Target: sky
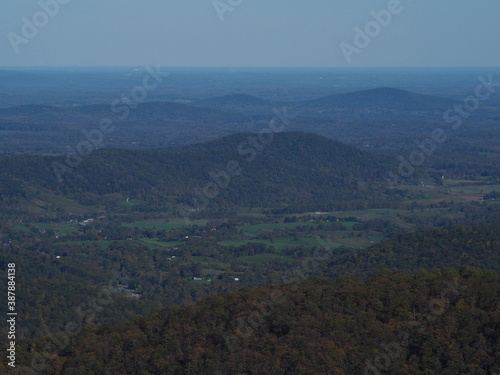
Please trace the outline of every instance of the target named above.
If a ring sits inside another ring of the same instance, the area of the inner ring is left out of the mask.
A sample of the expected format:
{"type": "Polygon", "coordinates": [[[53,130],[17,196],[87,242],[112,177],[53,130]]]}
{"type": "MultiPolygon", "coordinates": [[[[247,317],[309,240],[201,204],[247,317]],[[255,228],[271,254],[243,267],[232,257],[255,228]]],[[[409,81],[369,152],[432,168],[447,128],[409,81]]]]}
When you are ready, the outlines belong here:
{"type": "Polygon", "coordinates": [[[500,32],[500,1],[496,0],[270,0],[38,0],[1,0],[3,4],[0,20],[0,66],[144,66],[149,65],[199,67],[435,67],[500,66],[500,51],[498,39],[500,32]]]}

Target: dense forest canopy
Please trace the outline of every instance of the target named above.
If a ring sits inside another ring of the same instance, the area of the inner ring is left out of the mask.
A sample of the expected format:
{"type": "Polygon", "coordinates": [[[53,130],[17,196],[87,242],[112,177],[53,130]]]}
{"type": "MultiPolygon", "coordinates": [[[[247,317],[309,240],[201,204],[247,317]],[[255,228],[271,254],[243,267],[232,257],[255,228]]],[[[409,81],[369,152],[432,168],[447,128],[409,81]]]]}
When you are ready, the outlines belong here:
{"type": "MultiPolygon", "coordinates": [[[[167,308],[147,317],[139,317],[125,326],[88,327],[68,343],[60,353],[46,361],[52,370],[46,373],[66,375],[93,374],[337,374],[385,373],[416,374],[496,374],[500,372],[500,342],[497,332],[500,321],[500,274],[493,272],[465,267],[459,270],[445,269],[431,273],[423,272],[413,275],[384,272],[362,281],[352,278],[342,279],[332,282],[316,279],[280,286],[273,286],[210,297],[193,306],[167,308]]],[[[37,353],[37,343],[32,343],[26,352],[37,353]]]]}

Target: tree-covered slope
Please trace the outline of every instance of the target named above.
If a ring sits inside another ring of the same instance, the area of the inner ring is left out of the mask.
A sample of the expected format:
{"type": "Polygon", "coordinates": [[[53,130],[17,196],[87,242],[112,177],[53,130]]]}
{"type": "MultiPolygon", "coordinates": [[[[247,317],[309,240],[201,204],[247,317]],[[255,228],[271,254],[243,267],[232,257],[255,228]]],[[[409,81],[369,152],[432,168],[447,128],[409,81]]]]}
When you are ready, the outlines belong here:
{"type": "Polygon", "coordinates": [[[445,267],[457,267],[465,265],[494,270],[500,273],[500,232],[498,226],[452,226],[454,227],[434,228],[428,230],[402,234],[394,238],[381,242],[370,247],[334,259],[325,266],[323,272],[330,277],[336,277],[349,274],[366,275],[377,270],[386,269],[407,272],[415,272],[421,269],[428,270],[445,267]]]}
{"type": "Polygon", "coordinates": [[[391,163],[389,159],[372,155],[349,146],[312,134],[295,132],[291,133],[237,134],[206,143],[169,149],[147,150],[127,150],[107,149],[97,150],[86,156],[75,155],[74,157],[22,156],[11,157],[0,160],[0,196],[4,199],[31,196],[39,188],[81,200],[86,196],[119,193],[126,198],[137,198],[162,206],[183,206],[199,209],[199,199],[210,200],[210,205],[227,205],[273,207],[285,207],[290,206],[315,209],[322,207],[333,207],[341,202],[347,205],[355,201],[384,202],[388,199],[384,194],[384,175],[391,163]]]}
{"type": "Polygon", "coordinates": [[[320,98],[304,102],[304,107],[321,107],[325,108],[330,107],[354,109],[365,109],[374,108],[396,110],[400,111],[404,110],[409,111],[427,111],[444,110],[456,103],[451,99],[427,95],[418,94],[404,90],[387,87],[383,87],[378,89],[364,90],[346,94],[325,96],[320,98]]]}
{"type": "Polygon", "coordinates": [[[352,278],[329,282],[317,279],[283,286],[239,291],[207,298],[197,305],[165,309],[151,316],[136,319],[127,326],[115,327],[88,328],[75,338],[58,355],[47,361],[47,373],[68,375],[85,374],[302,374],[376,374],[391,373],[414,375],[498,374],[500,370],[500,274],[468,268],[458,270],[449,269],[413,275],[386,272],[361,281],[352,278]]]}

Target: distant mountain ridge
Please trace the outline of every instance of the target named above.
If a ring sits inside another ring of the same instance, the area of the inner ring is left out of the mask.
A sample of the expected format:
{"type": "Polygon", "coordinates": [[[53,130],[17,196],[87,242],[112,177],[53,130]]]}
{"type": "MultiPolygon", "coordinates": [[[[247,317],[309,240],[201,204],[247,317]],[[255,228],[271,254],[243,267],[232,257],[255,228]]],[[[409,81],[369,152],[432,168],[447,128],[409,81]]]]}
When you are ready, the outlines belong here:
{"type": "Polygon", "coordinates": [[[237,111],[243,113],[256,113],[274,107],[287,106],[292,108],[299,114],[303,111],[308,109],[322,107],[326,109],[333,107],[338,108],[359,109],[374,108],[400,110],[421,111],[432,111],[438,109],[442,110],[456,103],[453,99],[415,93],[405,90],[387,87],[365,90],[342,94],[335,94],[304,101],[282,102],[266,100],[254,96],[243,94],[236,94],[196,101],[190,104],[197,106],[222,110],[226,110],[237,111]]]}
{"type": "MultiPolygon", "coordinates": [[[[321,106],[345,108],[367,108],[376,107],[393,109],[424,110],[444,109],[456,103],[454,100],[441,97],[419,94],[404,90],[386,87],[374,89],[365,90],[344,94],[336,94],[305,101],[281,102],[263,99],[255,96],[244,94],[235,94],[199,100],[186,104],[171,102],[151,102],[139,103],[134,110],[138,118],[151,111],[161,111],[166,114],[192,116],[219,114],[226,111],[232,112],[236,111],[242,113],[250,111],[255,113],[265,110],[269,113],[269,108],[287,106],[292,107],[300,113],[301,109],[321,106]]],[[[89,114],[107,112],[112,115],[112,106],[101,104],[62,108],[38,105],[26,105],[14,107],[0,108],[0,120],[6,116],[35,115],[51,112],[55,114],[62,112],[69,115],[71,112],[89,114]]],[[[115,109],[125,104],[114,105],[115,109]]]]}
{"type": "Polygon", "coordinates": [[[344,108],[366,108],[375,107],[402,110],[426,110],[445,109],[457,102],[451,99],[427,95],[419,94],[404,90],[386,87],[373,89],[358,91],[351,93],[336,95],[331,95],[303,102],[301,103],[306,106],[323,106],[325,105],[344,108]]]}
{"type": "MultiPolygon", "coordinates": [[[[331,95],[305,101],[283,102],[268,100],[245,94],[236,94],[199,100],[188,104],[173,102],[132,102],[116,101],[111,103],[68,107],[55,107],[35,105],[25,105],[16,107],[0,108],[0,131],[6,131],[5,136],[0,139],[0,150],[5,153],[57,153],[66,152],[68,146],[75,146],[81,138],[81,132],[96,128],[104,117],[112,121],[116,129],[107,141],[110,147],[129,148],[155,148],[169,145],[192,144],[240,132],[256,131],[268,125],[275,115],[275,111],[285,108],[294,115],[294,120],[287,124],[287,131],[302,131],[319,134],[344,141],[358,139],[363,145],[365,136],[383,143],[388,141],[373,124],[378,123],[387,128],[388,123],[403,123],[406,129],[398,129],[393,142],[398,142],[410,132],[417,138],[422,130],[422,122],[442,121],[442,114],[456,102],[450,99],[418,94],[391,88],[381,88],[337,95],[331,95]]],[[[395,134],[395,129],[390,128],[391,133],[395,134]]]]}

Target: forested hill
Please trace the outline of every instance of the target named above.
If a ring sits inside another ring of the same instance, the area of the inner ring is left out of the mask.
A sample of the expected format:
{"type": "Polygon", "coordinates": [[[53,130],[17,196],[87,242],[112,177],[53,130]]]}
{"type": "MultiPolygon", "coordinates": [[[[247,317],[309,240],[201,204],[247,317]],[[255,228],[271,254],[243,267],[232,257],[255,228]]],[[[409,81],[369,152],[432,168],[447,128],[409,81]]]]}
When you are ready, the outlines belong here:
{"type": "MultiPolygon", "coordinates": [[[[77,336],[61,353],[48,362],[53,374],[69,375],[84,374],[219,374],[284,374],[336,374],[340,375],[385,373],[415,375],[500,374],[500,337],[497,332],[500,321],[500,277],[499,273],[462,267],[459,271],[450,269],[414,275],[394,273],[383,273],[361,281],[351,278],[331,282],[315,279],[295,284],[240,291],[210,297],[193,306],[168,308],[146,318],[140,317],[125,327],[90,327],[77,336]]],[[[30,362],[23,358],[20,362],[30,362]]]]}
{"type": "Polygon", "coordinates": [[[390,159],[375,156],[346,145],[312,134],[293,132],[292,133],[238,134],[202,144],[174,148],[151,150],[133,150],[101,149],[81,158],[77,166],[69,163],[67,156],[15,156],[0,160],[0,192],[2,199],[6,200],[32,196],[40,189],[73,198],[83,202],[92,195],[122,194],[124,198],[138,199],[158,205],[179,204],[193,206],[193,198],[199,191],[206,197],[213,198],[213,204],[236,204],[240,206],[283,207],[290,205],[308,209],[331,208],[340,202],[346,202],[346,206],[355,201],[384,202],[388,199],[383,193],[385,186],[384,174],[391,166],[390,159]]]}
{"type": "Polygon", "coordinates": [[[332,109],[341,110],[371,110],[375,109],[382,110],[407,111],[426,111],[445,110],[456,103],[454,100],[448,98],[419,94],[404,90],[387,87],[357,91],[352,93],[328,95],[314,99],[302,101],[284,102],[275,102],[248,95],[238,94],[206,99],[191,103],[191,105],[207,108],[234,112],[249,113],[266,113],[273,107],[281,107],[285,105],[291,108],[294,108],[294,112],[298,114],[308,113],[309,109],[319,109],[323,111],[332,109]]]}
{"type": "Polygon", "coordinates": [[[386,87],[360,91],[339,95],[332,95],[308,101],[302,103],[302,106],[319,107],[332,106],[337,108],[362,109],[376,108],[385,109],[415,111],[422,111],[443,110],[451,106],[456,103],[451,99],[427,95],[418,94],[404,90],[386,87]]]}
{"type": "Polygon", "coordinates": [[[350,274],[361,276],[365,276],[377,270],[386,269],[404,272],[416,272],[422,269],[429,270],[446,267],[457,267],[465,265],[493,270],[500,272],[500,232],[498,226],[452,226],[454,227],[434,228],[423,231],[402,234],[394,238],[384,241],[362,250],[333,259],[323,268],[323,275],[332,278],[350,274]]]}

